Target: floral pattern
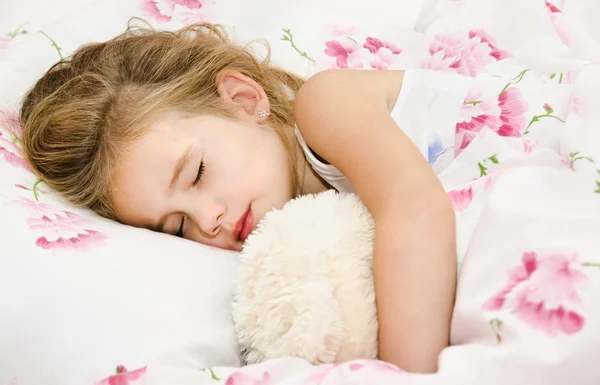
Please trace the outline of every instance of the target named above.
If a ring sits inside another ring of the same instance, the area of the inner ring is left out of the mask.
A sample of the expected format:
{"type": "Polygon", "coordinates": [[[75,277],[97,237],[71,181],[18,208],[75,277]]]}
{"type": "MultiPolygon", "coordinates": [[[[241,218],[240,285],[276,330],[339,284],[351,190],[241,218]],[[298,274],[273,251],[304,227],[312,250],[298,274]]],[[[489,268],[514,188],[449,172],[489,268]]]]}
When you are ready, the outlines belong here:
{"type": "Polygon", "coordinates": [[[264,369],[260,364],[258,365],[249,365],[242,368],[230,375],[225,381],[225,385],[271,385],[272,377],[268,370],[264,369]]]}
{"type": "Polygon", "coordinates": [[[3,134],[0,130],[0,156],[3,156],[8,163],[26,170],[29,170],[29,167],[27,163],[24,159],[23,151],[19,145],[19,140],[15,137],[9,139],[6,134],[3,134]]]}
{"type": "MultiPolygon", "coordinates": [[[[315,367],[307,377],[303,383],[307,385],[320,384],[334,384],[345,383],[345,378],[354,375],[360,375],[362,378],[381,381],[386,380],[391,381],[391,384],[406,377],[406,372],[394,365],[382,361],[367,359],[360,359],[342,363],[330,364],[326,364],[315,367]]],[[[375,384],[377,381],[373,381],[375,384]]]]}
{"type": "Polygon", "coordinates": [[[10,164],[24,169],[29,171],[29,167],[27,163],[24,159],[24,155],[18,137],[21,131],[20,122],[17,114],[8,112],[0,111],[0,157],[2,157],[10,164]]]}
{"type": "Polygon", "coordinates": [[[524,135],[529,133],[530,127],[535,123],[540,121],[540,119],[547,118],[552,118],[557,120],[564,124],[565,122],[564,120],[554,114],[554,109],[547,103],[545,103],[542,107],[545,112],[545,113],[537,115],[534,115],[533,117],[527,126],[526,129],[523,133],[524,135]]]}
{"type": "Polygon", "coordinates": [[[481,131],[485,127],[489,128],[496,132],[498,135],[508,137],[520,137],[525,129],[525,114],[528,108],[528,103],[522,96],[518,87],[507,87],[498,95],[494,95],[488,92],[479,86],[475,86],[470,91],[467,96],[460,112],[460,116],[456,125],[455,150],[457,154],[464,150],[481,131]]]}
{"type": "Polygon", "coordinates": [[[27,30],[22,27],[29,23],[24,23],[19,26],[13,31],[10,31],[7,35],[7,37],[0,37],[0,50],[8,48],[14,39],[18,36],[27,34],[28,32],[27,30]]]}
{"type": "Polygon", "coordinates": [[[96,229],[92,220],[81,217],[69,211],[58,209],[48,204],[26,198],[19,198],[11,202],[17,205],[24,208],[29,212],[30,216],[27,220],[29,230],[36,236],[35,245],[44,249],[63,249],[84,251],[96,246],[101,245],[108,237],[104,234],[96,229]]]}
{"type": "Polygon", "coordinates": [[[335,39],[326,41],[324,51],[325,57],[316,60],[305,51],[300,50],[295,43],[292,33],[290,29],[283,29],[284,34],[281,40],[288,41],[293,49],[303,57],[312,62],[317,62],[321,70],[326,69],[357,69],[370,68],[380,70],[389,69],[393,63],[396,56],[402,54],[402,49],[398,48],[394,43],[375,37],[369,36],[365,37],[364,41],[356,36],[358,33],[358,28],[351,26],[346,26],[332,25],[331,32],[335,39]]]}
{"type": "Polygon", "coordinates": [[[126,368],[122,366],[118,366],[115,375],[110,376],[95,383],[92,385],[144,385],[146,382],[146,374],[147,368],[145,367],[130,372],[126,370],[126,368]]]}
{"type": "Polygon", "coordinates": [[[214,18],[214,10],[215,0],[141,0],[140,7],[145,14],[160,23],[173,21],[185,23],[189,23],[207,21],[212,21],[214,18]]]}
{"type": "Polygon", "coordinates": [[[429,56],[422,65],[422,68],[443,71],[448,71],[467,76],[475,76],[479,73],[488,65],[497,61],[511,57],[508,52],[497,47],[495,40],[483,30],[477,29],[468,31],[466,34],[437,34],[429,44],[429,56]]]}
{"type": "Polygon", "coordinates": [[[466,188],[458,190],[452,190],[447,194],[456,212],[457,211],[463,211],[467,209],[473,198],[473,187],[468,187],[470,188],[466,188]]]}
{"type": "Polygon", "coordinates": [[[582,330],[585,324],[585,318],[580,309],[581,305],[581,299],[578,293],[582,288],[582,284],[588,279],[583,270],[583,264],[579,261],[577,252],[563,252],[553,251],[532,251],[523,253],[521,264],[509,272],[507,285],[494,294],[483,304],[482,309],[486,311],[496,311],[506,308],[511,309],[518,320],[551,336],[555,336],[561,333],[569,335],[576,333],[582,330]]]}
{"type": "Polygon", "coordinates": [[[364,43],[360,43],[352,37],[345,35],[341,39],[335,40],[326,41],[324,53],[331,58],[336,60],[326,65],[329,68],[343,68],[358,69],[367,67],[366,62],[370,68],[381,70],[388,69],[392,64],[395,56],[400,54],[402,50],[392,43],[375,37],[366,37],[364,43]]]}

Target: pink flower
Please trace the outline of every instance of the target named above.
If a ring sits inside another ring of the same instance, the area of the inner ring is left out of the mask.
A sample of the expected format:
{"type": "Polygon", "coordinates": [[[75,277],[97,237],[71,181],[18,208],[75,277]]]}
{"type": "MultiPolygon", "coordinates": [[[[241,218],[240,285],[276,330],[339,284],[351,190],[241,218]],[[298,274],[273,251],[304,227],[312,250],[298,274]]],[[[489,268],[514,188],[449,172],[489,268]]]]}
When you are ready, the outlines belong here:
{"type": "Polygon", "coordinates": [[[469,40],[471,45],[478,44],[487,44],[491,50],[489,55],[496,59],[498,61],[508,58],[511,56],[509,52],[501,49],[496,46],[495,40],[482,29],[478,29],[469,31],[469,40]]]}
{"type": "Polygon", "coordinates": [[[467,37],[459,35],[436,35],[430,44],[429,49],[430,56],[422,66],[422,68],[445,71],[453,71],[459,74],[471,76],[475,76],[486,66],[496,61],[510,57],[510,54],[506,51],[499,49],[492,37],[482,30],[472,30],[468,32],[467,37]]]}
{"type": "Polygon", "coordinates": [[[389,68],[393,61],[393,56],[398,55],[403,51],[392,43],[383,41],[379,39],[371,37],[368,37],[363,45],[373,56],[369,63],[371,67],[375,69],[384,70],[389,68]]]}
{"type": "Polygon", "coordinates": [[[455,147],[456,156],[471,142],[484,127],[499,127],[501,123],[499,117],[502,112],[495,97],[484,96],[481,89],[474,87],[469,92],[461,109],[458,122],[456,126],[455,147]]]}
{"type": "Polygon", "coordinates": [[[473,198],[473,191],[471,187],[460,190],[453,190],[447,193],[448,196],[453,206],[456,211],[463,211],[467,209],[473,198]]]}
{"type": "Polygon", "coordinates": [[[146,367],[130,372],[122,372],[106,378],[97,382],[93,385],[144,385],[146,382],[146,367]]]}
{"type": "Polygon", "coordinates": [[[4,136],[2,136],[2,132],[0,130],[0,153],[8,163],[22,168],[29,171],[29,167],[27,163],[24,159],[22,150],[20,146],[18,146],[16,141],[10,140],[4,136]]]}
{"type": "Polygon", "coordinates": [[[262,369],[260,365],[249,365],[242,368],[228,377],[224,385],[269,385],[271,382],[271,375],[266,369],[262,369]]]}
{"type": "Polygon", "coordinates": [[[373,56],[369,62],[370,66],[374,69],[381,70],[386,70],[390,67],[393,62],[393,54],[389,49],[383,48],[373,55],[373,56]]]}
{"type": "Polygon", "coordinates": [[[515,137],[520,137],[522,131],[525,126],[525,119],[524,115],[527,110],[527,103],[522,97],[519,89],[515,87],[511,87],[498,96],[499,106],[501,110],[500,119],[502,121],[502,125],[497,128],[493,128],[500,136],[515,137]]]}
{"type": "Polygon", "coordinates": [[[31,217],[36,218],[41,218],[45,216],[51,218],[55,218],[57,214],[54,214],[58,211],[52,206],[46,203],[41,202],[33,200],[23,197],[18,197],[10,202],[14,204],[28,210],[31,217]]]}
{"type": "Polygon", "coordinates": [[[208,21],[214,17],[213,12],[215,0],[141,0],[140,7],[148,16],[152,17],[158,22],[164,22],[175,21],[189,23],[203,21],[208,21]]]}
{"type": "Polygon", "coordinates": [[[372,53],[376,53],[382,48],[386,48],[391,51],[392,54],[397,55],[403,51],[394,44],[390,42],[383,41],[377,38],[367,37],[364,45],[363,46],[368,49],[372,53]]]}
{"type": "Polygon", "coordinates": [[[501,136],[516,137],[520,137],[522,132],[525,127],[525,119],[524,115],[527,110],[527,102],[522,98],[519,88],[512,87],[507,89],[495,100],[488,96],[484,96],[478,89],[472,89],[467,96],[460,115],[459,120],[456,126],[455,149],[457,155],[471,142],[484,127],[487,127],[494,131],[501,136]]]}
{"type": "Polygon", "coordinates": [[[18,383],[18,378],[16,377],[12,378],[7,384],[8,385],[18,385],[19,381],[18,383]]]}
{"type": "Polygon", "coordinates": [[[103,233],[87,228],[93,221],[78,216],[68,211],[64,211],[53,218],[45,216],[41,218],[29,218],[27,222],[30,230],[39,232],[41,235],[36,241],[37,246],[44,249],[78,249],[83,251],[88,250],[92,247],[103,243],[108,238],[103,233]]]}
{"type": "Polygon", "coordinates": [[[337,68],[345,68],[358,69],[363,67],[360,56],[360,46],[356,43],[348,39],[340,41],[334,40],[328,41],[324,44],[328,47],[324,50],[325,54],[335,59],[335,61],[337,68]]]}
{"type": "Polygon", "coordinates": [[[93,246],[102,244],[108,237],[104,234],[94,229],[90,225],[94,222],[89,219],[83,218],[71,212],[58,209],[49,204],[33,200],[24,197],[20,197],[11,201],[13,203],[28,210],[30,216],[27,221],[30,230],[38,233],[38,237],[36,241],[36,246],[46,249],[76,249],[84,251],[89,249],[93,246]]]}
{"type": "Polygon", "coordinates": [[[578,260],[578,254],[574,252],[547,251],[543,253],[525,252],[522,257],[522,264],[509,272],[507,285],[487,300],[482,306],[482,310],[495,311],[507,307],[513,310],[516,318],[532,327],[542,331],[551,336],[555,336],[561,332],[569,335],[580,331],[583,327],[585,322],[584,318],[577,309],[581,301],[577,291],[581,284],[587,279],[582,270],[582,265],[578,260]]]}
{"type": "Polygon", "coordinates": [[[561,13],[561,10],[554,5],[549,1],[546,0],[545,3],[547,8],[550,13],[561,13]]]}

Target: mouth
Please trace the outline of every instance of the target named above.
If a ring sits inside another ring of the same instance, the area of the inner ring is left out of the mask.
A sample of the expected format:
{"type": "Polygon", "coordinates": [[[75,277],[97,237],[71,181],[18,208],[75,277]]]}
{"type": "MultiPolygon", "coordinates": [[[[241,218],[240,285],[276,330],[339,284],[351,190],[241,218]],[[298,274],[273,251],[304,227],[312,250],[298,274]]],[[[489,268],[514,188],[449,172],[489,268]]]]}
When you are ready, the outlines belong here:
{"type": "Polygon", "coordinates": [[[248,208],[242,215],[238,220],[235,225],[233,233],[234,238],[238,241],[244,242],[252,231],[253,223],[253,213],[250,205],[248,208]]]}

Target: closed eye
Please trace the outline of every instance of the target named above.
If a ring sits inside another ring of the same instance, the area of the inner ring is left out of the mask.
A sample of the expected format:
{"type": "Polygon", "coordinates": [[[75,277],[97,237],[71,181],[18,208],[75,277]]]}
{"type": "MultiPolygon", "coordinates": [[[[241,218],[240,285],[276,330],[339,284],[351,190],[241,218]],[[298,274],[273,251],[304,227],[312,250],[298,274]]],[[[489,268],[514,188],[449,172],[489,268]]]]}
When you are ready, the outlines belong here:
{"type": "Polygon", "coordinates": [[[202,176],[204,172],[204,165],[203,160],[200,164],[196,178],[193,183],[193,186],[196,186],[201,179],[202,176]]]}
{"type": "Polygon", "coordinates": [[[183,230],[184,226],[185,216],[182,216],[181,223],[179,228],[175,236],[182,238],[184,234],[183,235],[183,230]]]}

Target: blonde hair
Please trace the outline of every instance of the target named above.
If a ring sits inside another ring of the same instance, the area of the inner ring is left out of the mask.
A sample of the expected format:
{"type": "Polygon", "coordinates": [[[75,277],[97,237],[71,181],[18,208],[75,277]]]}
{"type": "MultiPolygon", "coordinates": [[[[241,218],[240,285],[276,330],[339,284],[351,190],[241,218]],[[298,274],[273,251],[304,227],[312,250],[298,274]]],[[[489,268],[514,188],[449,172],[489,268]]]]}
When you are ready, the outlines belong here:
{"type": "Polygon", "coordinates": [[[27,160],[33,170],[42,180],[72,203],[88,207],[104,217],[118,219],[111,201],[112,177],[124,147],[143,134],[148,122],[162,112],[171,109],[194,113],[216,113],[233,119],[233,115],[218,94],[217,87],[221,70],[238,71],[254,80],[262,86],[270,102],[270,124],[279,135],[288,151],[290,164],[296,182],[298,178],[296,151],[298,144],[290,127],[294,126],[293,101],[290,97],[290,90],[294,95],[303,83],[303,79],[289,72],[270,65],[270,49],[265,60],[258,60],[249,50],[230,41],[222,26],[203,23],[190,25],[176,31],[158,31],[147,25],[147,29],[133,26],[131,19],[124,33],[106,42],[89,44],[78,48],[68,60],[63,60],[52,66],[26,95],[20,113],[23,149],[27,160]]]}

